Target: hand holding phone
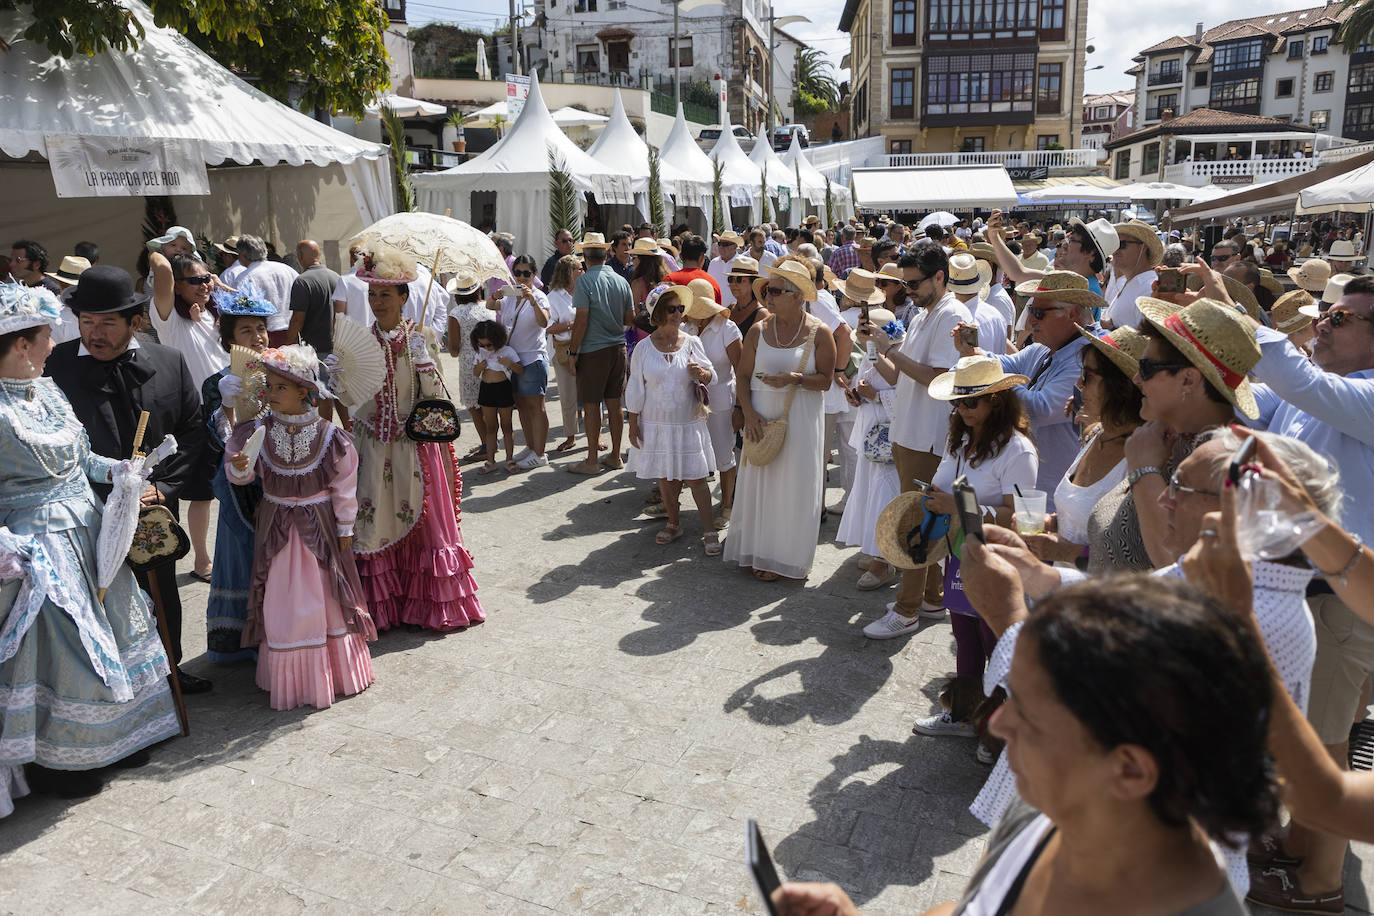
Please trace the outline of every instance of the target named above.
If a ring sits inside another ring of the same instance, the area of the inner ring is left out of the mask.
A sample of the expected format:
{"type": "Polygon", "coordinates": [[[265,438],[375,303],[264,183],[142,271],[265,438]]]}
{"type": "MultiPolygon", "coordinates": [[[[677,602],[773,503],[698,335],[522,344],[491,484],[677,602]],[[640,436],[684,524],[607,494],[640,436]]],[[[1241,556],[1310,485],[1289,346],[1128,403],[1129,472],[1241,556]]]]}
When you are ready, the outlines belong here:
{"type": "Polygon", "coordinates": [[[1238,485],[1246,466],[1252,463],[1256,448],[1257,439],[1252,436],[1243,440],[1232,454],[1229,464],[1228,477],[1233,485],[1238,485]]]}
{"type": "Polygon", "coordinates": [[[1180,294],[1186,292],[1187,285],[1186,276],[1182,271],[1176,268],[1157,268],[1158,279],[1156,292],[1160,294],[1180,294]]]}
{"type": "Polygon", "coordinates": [[[983,526],[982,510],[979,506],[976,491],[969,483],[966,476],[960,476],[953,484],[952,491],[966,538],[976,539],[979,543],[986,544],[983,526]]]}

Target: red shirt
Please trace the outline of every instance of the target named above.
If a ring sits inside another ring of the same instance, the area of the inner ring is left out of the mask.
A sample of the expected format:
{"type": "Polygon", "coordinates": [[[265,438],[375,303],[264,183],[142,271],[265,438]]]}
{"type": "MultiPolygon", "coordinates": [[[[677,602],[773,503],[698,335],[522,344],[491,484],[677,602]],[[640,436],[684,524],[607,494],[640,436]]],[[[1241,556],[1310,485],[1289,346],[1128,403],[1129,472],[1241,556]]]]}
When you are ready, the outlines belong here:
{"type": "Polygon", "coordinates": [[[716,279],[702,269],[695,268],[675,271],[668,274],[664,277],[664,282],[676,285],[686,285],[693,279],[704,279],[708,281],[713,289],[717,304],[721,304],[722,300],[720,288],[716,279]]]}

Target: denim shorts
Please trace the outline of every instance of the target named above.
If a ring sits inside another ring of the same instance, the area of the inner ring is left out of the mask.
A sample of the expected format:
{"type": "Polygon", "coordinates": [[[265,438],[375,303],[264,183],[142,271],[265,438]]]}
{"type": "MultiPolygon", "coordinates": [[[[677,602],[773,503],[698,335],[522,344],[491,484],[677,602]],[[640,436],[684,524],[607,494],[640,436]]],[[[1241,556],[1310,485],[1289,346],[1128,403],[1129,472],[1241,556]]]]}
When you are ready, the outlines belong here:
{"type": "Polygon", "coordinates": [[[524,372],[513,376],[516,397],[529,397],[544,396],[546,392],[548,383],[548,371],[547,362],[542,358],[534,361],[522,364],[524,372]]]}

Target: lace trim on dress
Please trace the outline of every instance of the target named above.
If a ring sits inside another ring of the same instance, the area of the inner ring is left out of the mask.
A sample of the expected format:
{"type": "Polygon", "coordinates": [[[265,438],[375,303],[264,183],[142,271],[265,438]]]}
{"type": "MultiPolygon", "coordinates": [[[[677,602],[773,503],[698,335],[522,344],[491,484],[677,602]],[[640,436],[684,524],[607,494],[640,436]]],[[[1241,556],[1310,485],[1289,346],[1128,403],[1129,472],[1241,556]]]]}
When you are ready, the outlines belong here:
{"type": "MultiPolygon", "coordinates": [[[[273,459],[272,449],[264,449],[260,456],[273,472],[286,476],[302,476],[317,470],[328,452],[330,444],[338,428],[332,424],[328,424],[318,451],[306,464],[299,466],[283,466],[273,459]]],[[[303,444],[289,442],[292,438],[306,439],[305,430],[293,437],[285,431],[280,421],[272,426],[271,435],[274,445],[293,459],[299,450],[302,460],[319,435],[319,424],[312,423],[309,427],[309,439],[303,444]],[[280,443],[283,438],[289,440],[285,446],[280,443]]]]}

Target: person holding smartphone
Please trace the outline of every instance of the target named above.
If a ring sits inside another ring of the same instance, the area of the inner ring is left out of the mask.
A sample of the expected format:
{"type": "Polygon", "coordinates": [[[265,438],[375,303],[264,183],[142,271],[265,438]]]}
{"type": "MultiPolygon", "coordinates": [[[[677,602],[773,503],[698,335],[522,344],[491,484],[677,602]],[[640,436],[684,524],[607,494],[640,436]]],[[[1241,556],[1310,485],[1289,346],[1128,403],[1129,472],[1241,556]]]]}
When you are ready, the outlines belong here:
{"type": "Polygon", "coordinates": [[[548,377],[548,366],[546,352],[546,329],[549,323],[549,305],[545,294],[534,287],[537,264],[531,255],[522,255],[513,260],[512,269],[515,285],[501,288],[499,305],[493,297],[487,306],[497,312],[507,332],[509,344],[519,354],[522,370],[514,379],[516,408],[526,446],[515,458],[518,469],[527,470],[547,466],[549,462],[545,453],[549,430],[545,401],[548,377]]]}

